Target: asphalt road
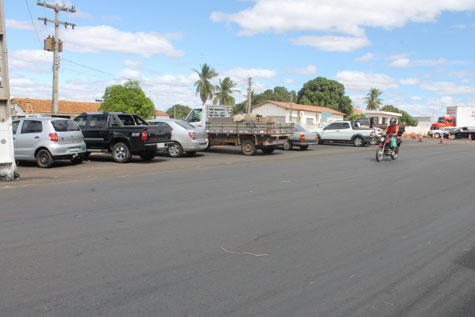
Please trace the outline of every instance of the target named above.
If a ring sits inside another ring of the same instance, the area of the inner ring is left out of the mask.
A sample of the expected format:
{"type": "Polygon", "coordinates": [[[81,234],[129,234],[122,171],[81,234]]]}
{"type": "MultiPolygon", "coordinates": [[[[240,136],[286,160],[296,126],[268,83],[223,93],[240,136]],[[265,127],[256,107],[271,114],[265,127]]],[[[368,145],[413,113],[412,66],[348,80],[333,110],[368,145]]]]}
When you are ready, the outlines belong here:
{"type": "Polygon", "coordinates": [[[136,161],[127,165],[114,164],[106,157],[98,156],[76,168],[65,164],[45,171],[28,164],[20,167],[21,181],[0,184],[0,316],[475,316],[475,143],[459,142],[443,145],[432,142],[406,142],[397,160],[377,163],[374,158],[375,147],[317,146],[309,151],[278,152],[270,156],[243,157],[233,149],[219,149],[195,158],[171,159],[160,157],[147,164],[136,161]]]}

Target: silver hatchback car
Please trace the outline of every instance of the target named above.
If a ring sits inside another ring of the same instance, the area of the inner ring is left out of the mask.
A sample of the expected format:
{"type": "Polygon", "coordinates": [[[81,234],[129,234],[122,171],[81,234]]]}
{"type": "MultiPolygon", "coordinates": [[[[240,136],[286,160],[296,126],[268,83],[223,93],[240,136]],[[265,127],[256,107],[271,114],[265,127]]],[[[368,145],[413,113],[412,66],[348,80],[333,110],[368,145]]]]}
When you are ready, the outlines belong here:
{"type": "Polygon", "coordinates": [[[146,121],[151,125],[166,125],[172,128],[172,142],[168,143],[168,152],[170,157],[180,157],[184,152],[190,155],[194,155],[198,151],[205,151],[208,147],[208,140],[205,133],[197,131],[196,128],[191,125],[187,122],[182,120],[166,119],[155,119],[146,121]]]}
{"type": "Polygon", "coordinates": [[[15,159],[19,161],[35,161],[39,167],[48,168],[52,166],[55,160],[62,159],[68,159],[74,164],[81,163],[86,155],[86,145],[81,131],[77,124],[72,120],[62,118],[30,117],[13,120],[12,125],[14,144],[14,149],[15,159]]]}

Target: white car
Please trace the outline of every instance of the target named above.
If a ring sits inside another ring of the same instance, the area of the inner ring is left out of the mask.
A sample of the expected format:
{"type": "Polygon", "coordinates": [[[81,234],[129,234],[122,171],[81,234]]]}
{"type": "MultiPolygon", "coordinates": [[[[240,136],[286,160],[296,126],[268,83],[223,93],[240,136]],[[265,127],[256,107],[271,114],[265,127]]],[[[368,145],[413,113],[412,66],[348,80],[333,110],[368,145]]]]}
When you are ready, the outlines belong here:
{"type": "Polygon", "coordinates": [[[198,130],[187,122],[182,120],[166,119],[154,119],[146,121],[151,125],[164,125],[169,126],[172,130],[171,142],[168,145],[168,152],[171,157],[178,157],[182,156],[184,152],[189,155],[193,155],[197,152],[206,150],[208,147],[208,140],[205,133],[198,130]]]}
{"type": "Polygon", "coordinates": [[[428,135],[432,137],[433,136],[436,138],[440,138],[443,134],[444,138],[447,138],[449,133],[452,133],[459,128],[455,127],[443,127],[437,130],[430,130],[428,131],[428,135]]]}
{"type": "Polygon", "coordinates": [[[363,146],[366,144],[377,144],[377,136],[375,130],[372,128],[361,128],[353,122],[349,121],[337,121],[332,123],[331,123],[325,127],[312,130],[311,132],[316,132],[318,136],[319,144],[322,144],[326,142],[345,143],[350,143],[357,147],[363,146]]]}

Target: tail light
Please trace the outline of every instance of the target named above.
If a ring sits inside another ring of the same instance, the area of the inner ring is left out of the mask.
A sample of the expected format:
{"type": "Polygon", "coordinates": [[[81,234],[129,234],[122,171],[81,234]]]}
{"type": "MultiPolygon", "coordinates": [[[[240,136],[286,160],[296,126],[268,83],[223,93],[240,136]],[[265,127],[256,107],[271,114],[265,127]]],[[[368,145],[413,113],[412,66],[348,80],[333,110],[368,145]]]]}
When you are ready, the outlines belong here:
{"type": "Polygon", "coordinates": [[[299,141],[304,141],[305,139],[305,135],[303,134],[301,134],[299,138],[301,140],[299,141]]]}
{"type": "Polygon", "coordinates": [[[50,133],[49,135],[50,141],[57,142],[59,141],[57,133],[56,132],[54,133],[50,133]]]}
{"type": "Polygon", "coordinates": [[[147,130],[143,130],[141,134],[141,139],[142,141],[146,141],[148,138],[148,134],[147,130]]]}
{"type": "Polygon", "coordinates": [[[189,137],[193,140],[196,140],[196,133],[193,131],[189,131],[188,133],[189,137]]]}
{"type": "Polygon", "coordinates": [[[370,134],[370,136],[371,138],[374,134],[373,130],[370,134]]]}

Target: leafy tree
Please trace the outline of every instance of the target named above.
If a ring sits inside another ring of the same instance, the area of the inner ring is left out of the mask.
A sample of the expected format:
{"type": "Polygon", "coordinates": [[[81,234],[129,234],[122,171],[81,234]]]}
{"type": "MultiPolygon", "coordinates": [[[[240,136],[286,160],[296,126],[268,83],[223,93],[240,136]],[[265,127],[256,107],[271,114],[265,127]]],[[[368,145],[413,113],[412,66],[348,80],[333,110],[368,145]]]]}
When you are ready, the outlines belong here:
{"type": "Polygon", "coordinates": [[[366,110],[377,110],[381,107],[382,103],[382,101],[379,97],[382,93],[383,92],[376,88],[372,88],[369,92],[365,98],[367,105],[366,110]]]}
{"type": "Polygon", "coordinates": [[[171,118],[178,119],[180,120],[185,117],[190,113],[191,109],[190,107],[178,104],[175,104],[175,105],[169,108],[166,112],[170,117],[171,118]],[[176,110],[176,118],[174,118],[174,114],[176,110]]]}
{"type": "Polygon", "coordinates": [[[284,102],[290,102],[290,93],[292,93],[294,97],[293,100],[294,103],[297,103],[295,96],[296,96],[295,90],[290,92],[285,87],[278,86],[273,89],[268,89],[264,91],[265,92],[258,94],[254,94],[256,93],[251,94],[251,105],[256,105],[261,103],[267,100],[279,101],[284,102]]]}
{"type": "Polygon", "coordinates": [[[351,115],[346,116],[345,120],[352,121],[356,119],[356,118],[363,117],[366,115],[362,113],[358,113],[354,112],[350,114],[351,115]]]}
{"type": "Polygon", "coordinates": [[[399,123],[403,124],[407,126],[417,126],[418,122],[419,121],[415,119],[406,112],[395,107],[391,105],[386,105],[381,109],[384,111],[394,112],[402,114],[402,115],[399,119],[399,123]]]}
{"type": "Polygon", "coordinates": [[[236,83],[232,81],[229,77],[225,77],[221,82],[220,78],[219,83],[215,88],[216,93],[213,102],[214,106],[218,103],[221,105],[233,105],[235,104],[235,100],[236,99],[231,96],[232,93],[239,92],[239,90],[234,89],[237,85],[236,83]]]}
{"type": "Polygon", "coordinates": [[[145,94],[139,85],[139,81],[129,81],[121,85],[117,85],[106,87],[102,103],[98,110],[113,112],[124,112],[137,114],[146,119],[150,119],[155,112],[155,108],[153,103],[145,94]]]}
{"type": "Polygon", "coordinates": [[[235,115],[248,112],[247,111],[247,104],[248,104],[247,100],[240,103],[234,105],[232,109],[232,114],[235,115]]]}
{"type": "Polygon", "coordinates": [[[347,96],[345,96],[345,90],[343,84],[333,80],[329,80],[323,77],[318,77],[305,83],[302,88],[298,93],[297,100],[299,104],[311,105],[327,107],[337,110],[346,114],[351,114],[352,110],[351,99],[347,96]]]}
{"type": "Polygon", "coordinates": [[[210,80],[218,75],[215,70],[205,63],[204,65],[200,65],[201,67],[201,71],[194,69],[192,70],[198,74],[199,78],[194,84],[196,87],[196,94],[200,93],[199,94],[203,105],[205,104],[208,99],[212,99],[215,89],[215,87],[211,84],[210,80]]]}

